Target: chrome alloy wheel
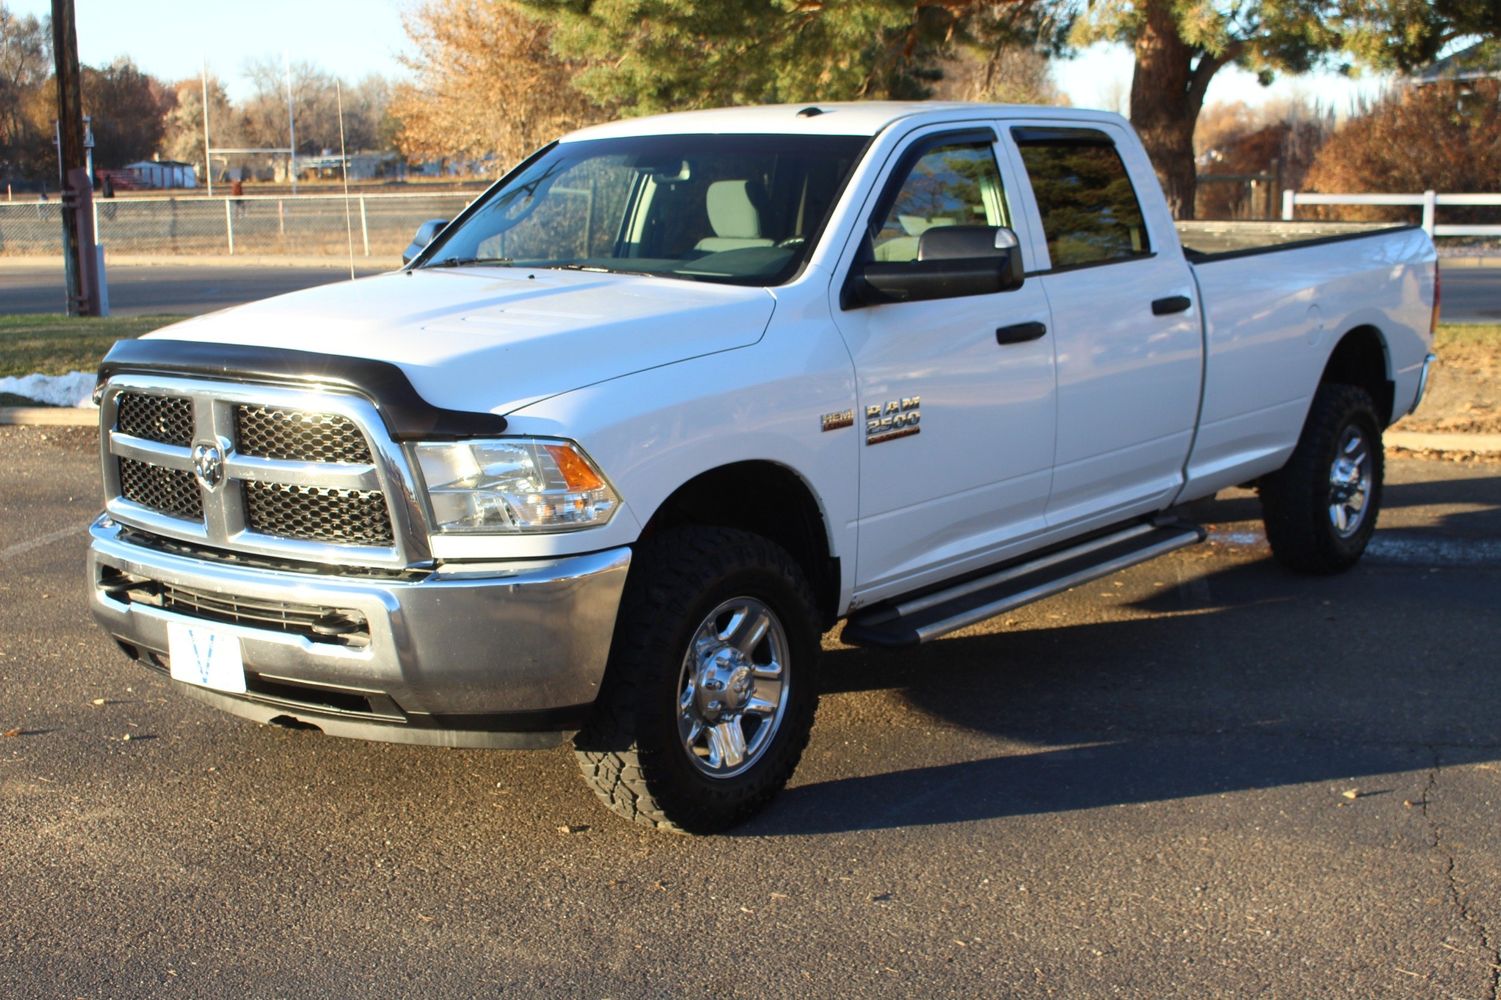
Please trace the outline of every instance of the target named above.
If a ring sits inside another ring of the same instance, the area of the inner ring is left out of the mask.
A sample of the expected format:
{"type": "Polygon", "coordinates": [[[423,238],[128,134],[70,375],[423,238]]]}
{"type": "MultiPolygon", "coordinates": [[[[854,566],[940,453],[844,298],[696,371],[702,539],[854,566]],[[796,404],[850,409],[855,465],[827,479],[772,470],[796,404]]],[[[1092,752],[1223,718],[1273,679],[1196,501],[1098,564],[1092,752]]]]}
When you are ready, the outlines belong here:
{"type": "Polygon", "coordinates": [[[1332,526],[1340,537],[1349,538],[1359,530],[1365,519],[1368,501],[1373,483],[1373,462],[1366,438],[1358,427],[1350,426],[1343,431],[1329,474],[1329,516],[1332,526]]]}
{"type": "Polygon", "coordinates": [[[765,753],[781,724],[787,703],[788,640],[780,620],[766,604],[751,597],[737,597],[721,603],[699,624],[685,655],[679,679],[678,725],[681,744],[696,769],[712,778],[730,778],[750,768],[765,753]]]}

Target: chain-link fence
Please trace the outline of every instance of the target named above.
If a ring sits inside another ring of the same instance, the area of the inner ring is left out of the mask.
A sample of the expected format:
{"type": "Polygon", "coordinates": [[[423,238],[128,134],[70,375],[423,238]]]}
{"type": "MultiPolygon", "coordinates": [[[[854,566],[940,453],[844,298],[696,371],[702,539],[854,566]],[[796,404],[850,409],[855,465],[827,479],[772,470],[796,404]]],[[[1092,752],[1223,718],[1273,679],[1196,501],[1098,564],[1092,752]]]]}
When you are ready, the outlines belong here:
{"type": "MultiPolygon", "coordinates": [[[[97,237],[110,253],[178,255],[346,255],[351,237],[355,256],[390,258],[400,255],[424,220],[453,218],[477,192],[424,193],[278,196],[214,197],[159,197],[95,199],[94,206],[97,237]]],[[[53,255],[61,252],[61,205],[56,201],[0,204],[0,255],[53,255]]]]}

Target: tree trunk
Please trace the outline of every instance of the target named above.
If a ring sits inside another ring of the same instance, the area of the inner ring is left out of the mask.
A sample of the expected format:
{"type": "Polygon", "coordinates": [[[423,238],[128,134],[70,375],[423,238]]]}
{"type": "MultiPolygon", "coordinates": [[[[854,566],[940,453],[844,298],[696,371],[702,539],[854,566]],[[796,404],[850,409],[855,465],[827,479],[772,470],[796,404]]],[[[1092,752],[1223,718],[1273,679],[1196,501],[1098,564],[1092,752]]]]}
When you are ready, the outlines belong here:
{"type": "MultiPolygon", "coordinates": [[[[1175,218],[1192,220],[1195,211],[1196,169],[1194,159],[1193,136],[1207,78],[1200,80],[1193,63],[1196,52],[1181,37],[1169,0],[1151,0],[1146,6],[1146,21],[1134,45],[1135,64],[1130,97],[1130,117],[1151,158],[1175,218]]],[[[1213,71],[1202,56],[1199,69],[1213,71]]]]}

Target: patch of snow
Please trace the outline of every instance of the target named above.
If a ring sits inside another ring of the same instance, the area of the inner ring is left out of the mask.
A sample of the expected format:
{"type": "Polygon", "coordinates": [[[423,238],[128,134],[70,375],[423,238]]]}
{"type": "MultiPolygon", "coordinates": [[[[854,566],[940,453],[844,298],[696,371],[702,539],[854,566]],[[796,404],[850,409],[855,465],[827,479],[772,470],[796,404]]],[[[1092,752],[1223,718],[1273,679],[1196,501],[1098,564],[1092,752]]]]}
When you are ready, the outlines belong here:
{"type": "Polygon", "coordinates": [[[74,371],[60,376],[35,374],[19,377],[0,377],[0,393],[11,393],[48,405],[72,407],[92,407],[92,395],[96,382],[96,374],[87,372],[74,371]]]}

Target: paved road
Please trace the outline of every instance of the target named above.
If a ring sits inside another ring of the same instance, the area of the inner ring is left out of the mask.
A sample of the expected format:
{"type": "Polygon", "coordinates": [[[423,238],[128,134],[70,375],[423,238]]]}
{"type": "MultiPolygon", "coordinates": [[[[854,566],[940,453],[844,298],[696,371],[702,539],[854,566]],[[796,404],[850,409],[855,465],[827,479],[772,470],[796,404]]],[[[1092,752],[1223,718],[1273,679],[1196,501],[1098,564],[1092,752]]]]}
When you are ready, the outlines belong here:
{"type": "MultiPolygon", "coordinates": [[[[168,314],[195,315],[233,305],[348,278],[347,268],[306,266],[208,266],[188,264],[108,265],[108,276],[111,311],[116,315],[168,314]]],[[[61,265],[6,265],[0,268],[0,313],[36,313],[61,312],[65,285],[61,265]]],[[[378,273],[381,268],[356,268],[359,275],[378,273]]]]}
{"type": "Polygon", "coordinates": [[[1395,462],[1379,544],[1358,570],[1332,580],[1289,577],[1265,557],[1247,494],[1205,505],[1216,541],[1096,583],[908,654],[875,654],[826,643],[823,708],[796,783],[765,816],[734,836],[691,839],[638,832],[593,803],[565,751],[504,754],[366,744],[254,726],[201,707],[122,656],[84,619],[81,527],[97,502],[92,440],[83,432],[0,427],[0,730],[22,730],[0,742],[0,994],[8,997],[261,996],[1146,996],[1495,997],[1501,925],[1501,671],[1501,467],[1395,462]]]}
{"type": "Polygon", "coordinates": [[[1501,322],[1501,267],[1471,268],[1450,267],[1443,270],[1441,316],[1446,322],[1501,322]]]}
{"type": "MultiPolygon", "coordinates": [[[[300,266],[197,266],[190,264],[144,265],[113,265],[109,267],[111,308],[116,315],[134,315],[154,313],[195,314],[332,281],[344,280],[347,270],[300,266]]],[[[1443,273],[1443,320],[1450,322],[1501,322],[1501,268],[1450,268],[1443,273]]],[[[58,312],[63,293],[62,266],[8,265],[0,267],[0,313],[58,312]]],[[[360,275],[377,273],[381,268],[356,268],[360,275]]]]}

